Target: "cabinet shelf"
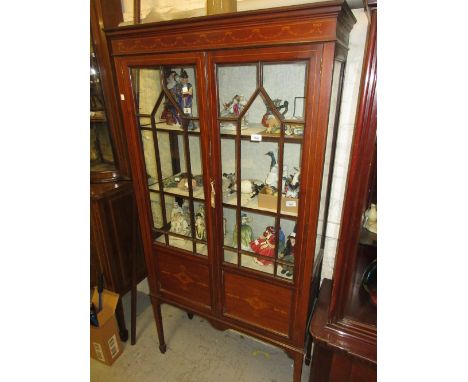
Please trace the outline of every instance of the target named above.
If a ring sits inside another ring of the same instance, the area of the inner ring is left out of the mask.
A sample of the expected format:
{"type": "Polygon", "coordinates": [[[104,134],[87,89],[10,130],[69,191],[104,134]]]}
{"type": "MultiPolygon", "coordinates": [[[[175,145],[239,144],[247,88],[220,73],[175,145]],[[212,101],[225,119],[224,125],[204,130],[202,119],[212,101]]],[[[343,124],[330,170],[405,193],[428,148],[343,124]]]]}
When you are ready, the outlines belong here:
{"type": "MultiPolygon", "coordinates": [[[[184,134],[185,130],[179,125],[169,125],[165,123],[156,123],[156,130],[159,131],[175,133],[180,135],[184,134]]],[[[200,130],[198,126],[195,130],[189,130],[186,132],[190,135],[200,135],[200,130]]],[[[143,125],[140,125],[141,130],[153,131],[152,130],[151,125],[145,125],[147,124],[143,125]]]]}
{"type": "MultiPolygon", "coordinates": [[[[252,134],[258,134],[262,135],[262,141],[276,142],[280,140],[280,134],[265,133],[266,128],[261,124],[255,124],[251,123],[248,128],[241,129],[240,139],[245,140],[250,140],[252,134]]],[[[221,138],[234,139],[236,138],[236,130],[232,130],[220,128],[220,134],[221,138]]],[[[302,142],[303,137],[298,135],[293,135],[289,136],[285,135],[283,140],[286,142],[302,142]]]]}
{"type": "MultiPolygon", "coordinates": [[[[277,210],[258,206],[258,195],[251,199],[249,195],[241,195],[241,206],[242,210],[263,214],[274,217],[277,215],[277,210]]],[[[234,193],[232,196],[223,198],[223,207],[234,208],[237,206],[237,197],[234,193]]],[[[279,215],[282,218],[287,218],[296,217],[299,215],[293,212],[281,211],[279,215]]]]}
{"type": "MultiPolygon", "coordinates": [[[[180,196],[180,197],[189,198],[189,191],[187,190],[180,189],[177,187],[164,187],[163,192],[166,194],[177,197],[180,196]]],[[[205,200],[204,195],[204,190],[203,186],[198,186],[200,187],[195,187],[193,190],[193,199],[199,201],[203,201],[205,200]]],[[[149,190],[152,191],[161,192],[158,182],[154,184],[149,186],[149,190]]]]}

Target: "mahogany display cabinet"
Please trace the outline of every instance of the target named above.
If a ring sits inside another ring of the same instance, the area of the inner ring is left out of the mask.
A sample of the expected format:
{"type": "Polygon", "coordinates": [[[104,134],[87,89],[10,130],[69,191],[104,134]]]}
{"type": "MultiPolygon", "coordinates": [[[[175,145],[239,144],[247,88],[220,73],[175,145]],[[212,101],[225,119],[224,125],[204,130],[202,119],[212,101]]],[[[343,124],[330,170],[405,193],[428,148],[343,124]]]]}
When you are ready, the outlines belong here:
{"type": "Polygon", "coordinates": [[[204,317],[216,328],[237,330],[282,348],[294,359],[294,381],[300,381],[313,265],[316,257],[323,250],[342,86],[350,32],[356,20],[345,1],[286,7],[108,29],[106,33],[114,63],[136,197],[152,303],[161,353],[166,349],[160,305],[167,303],[204,317]]]}
{"type": "Polygon", "coordinates": [[[373,1],[369,3],[370,25],[368,34],[361,86],[360,97],[349,167],[349,171],[343,209],[343,214],[334,270],[333,281],[324,278],[310,328],[310,332],[314,342],[314,350],[311,369],[310,382],[326,382],[330,381],[351,382],[371,382],[377,380],[377,222],[375,214],[377,203],[377,43],[377,4],[373,1]]]}

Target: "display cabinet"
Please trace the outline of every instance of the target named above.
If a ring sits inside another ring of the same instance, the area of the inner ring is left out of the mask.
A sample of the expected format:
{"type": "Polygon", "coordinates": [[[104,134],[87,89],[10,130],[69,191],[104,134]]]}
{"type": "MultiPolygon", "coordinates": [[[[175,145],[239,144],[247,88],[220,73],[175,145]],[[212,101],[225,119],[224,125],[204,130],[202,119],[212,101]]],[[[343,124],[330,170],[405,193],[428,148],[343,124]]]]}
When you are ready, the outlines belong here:
{"type": "Polygon", "coordinates": [[[135,189],[153,307],[161,353],[166,349],[160,305],[166,302],[207,318],[215,328],[238,330],[283,348],[294,360],[294,381],[300,381],[313,263],[323,249],[340,102],[349,33],[356,20],[345,2],[335,2],[262,10],[119,28],[106,30],[114,60],[135,189]]]}
{"type": "Polygon", "coordinates": [[[340,234],[335,261],[333,281],[324,278],[318,302],[309,330],[315,343],[310,378],[310,382],[343,381],[356,382],[377,381],[377,215],[377,102],[376,90],[377,84],[377,45],[376,41],[377,19],[377,4],[373,1],[369,2],[370,24],[367,42],[359,104],[353,140],[340,234]]]}

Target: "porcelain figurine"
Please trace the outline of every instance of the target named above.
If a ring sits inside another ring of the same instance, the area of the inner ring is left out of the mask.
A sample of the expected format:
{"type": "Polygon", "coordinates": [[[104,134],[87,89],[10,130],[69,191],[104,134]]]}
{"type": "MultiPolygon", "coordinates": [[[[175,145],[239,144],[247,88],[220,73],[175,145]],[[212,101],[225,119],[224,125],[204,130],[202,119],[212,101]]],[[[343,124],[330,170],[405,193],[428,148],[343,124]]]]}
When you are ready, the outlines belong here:
{"type": "Polygon", "coordinates": [[[264,183],[269,186],[277,188],[278,186],[278,167],[275,156],[272,150],[264,154],[270,156],[271,160],[270,165],[270,170],[266,178],[264,183]]]}
{"type": "MultiPolygon", "coordinates": [[[[250,243],[250,248],[256,253],[262,256],[267,257],[274,258],[275,254],[275,231],[273,226],[268,226],[260,237],[250,243]]],[[[260,265],[267,265],[272,264],[272,261],[262,258],[254,258],[255,262],[260,265]]]]}
{"type": "Polygon", "coordinates": [[[296,237],[296,233],[292,232],[288,237],[288,242],[287,240],[286,246],[284,250],[282,259],[286,262],[291,263],[291,265],[282,265],[282,267],[281,274],[285,274],[286,276],[291,277],[293,276],[294,264],[294,257],[296,237]]]}
{"type": "MultiPolygon", "coordinates": [[[[176,85],[177,89],[176,93],[177,95],[177,101],[184,115],[191,117],[192,115],[193,88],[192,84],[189,81],[187,72],[183,69],[181,69],[180,78],[180,82],[176,85]]],[[[195,127],[191,119],[188,124],[188,130],[194,130],[195,127]]]]}
{"type": "MultiPolygon", "coordinates": [[[[278,118],[273,112],[271,107],[266,106],[267,109],[265,114],[263,115],[261,123],[267,128],[266,131],[268,133],[279,134],[281,126],[281,122],[278,118]]],[[[284,117],[288,110],[289,103],[285,100],[281,105],[282,99],[276,99],[272,101],[277,111],[279,112],[283,109],[285,110],[280,114],[284,117]]]]}
{"type": "Polygon", "coordinates": [[[172,70],[171,70],[167,78],[166,79],[166,85],[168,90],[172,90],[179,82],[179,77],[176,71],[172,70]]]}
{"type": "Polygon", "coordinates": [[[196,239],[201,240],[205,240],[206,242],[206,234],[205,217],[205,213],[203,205],[200,205],[195,216],[195,233],[196,239]]]}
{"type": "Polygon", "coordinates": [[[285,180],[284,191],[286,195],[286,197],[297,198],[298,198],[299,194],[300,178],[300,170],[299,168],[295,168],[296,172],[295,174],[282,178],[285,180]]]}
{"type": "Polygon", "coordinates": [[[184,210],[181,208],[177,202],[174,202],[173,207],[171,213],[171,223],[170,232],[186,236],[190,235],[190,228],[185,216],[184,210]]]}
{"type": "Polygon", "coordinates": [[[222,178],[222,186],[223,194],[227,194],[229,195],[235,192],[236,178],[236,177],[235,173],[223,173],[222,178]]]}
{"type": "MultiPolygon", "coordinates": [[[[241,218],[241,223],[240,227],[241,235],[241,249],[246,250],[250,250],[250,244],[254,237],[252,227],[248,224],[252,222],[252,219],[247,217],[246,213],[242,213],[241,218]]],[[[232,245],[233,247],[237,247],[237,225],[235,224],[233,232],[233,236],[232,245]]]]}
{"type": "Polygon", "coordinates": [[[369,231],[374,233],[377,234],[377,206],[376,204],[372,204],[369,208],[365,213],[365,221],[363,226],[369,231]]]}
{"type": "MultiPolygon", "coordinates": [[[[221,117],[234,117],[236,118],[240,116],[245,107],[247,103],[246,98],[242,95],[235,95],[232,100],[223,104],[223,109],[221,112],[221,117]]],[[[220,124],[222,128],[235,130],[237,125],[233,123],[228,123],[224,122],[220,124]]],[[[242,117],[241,124],[241,129],[247,128],[248,124],[247,113],[242,117]]]]}

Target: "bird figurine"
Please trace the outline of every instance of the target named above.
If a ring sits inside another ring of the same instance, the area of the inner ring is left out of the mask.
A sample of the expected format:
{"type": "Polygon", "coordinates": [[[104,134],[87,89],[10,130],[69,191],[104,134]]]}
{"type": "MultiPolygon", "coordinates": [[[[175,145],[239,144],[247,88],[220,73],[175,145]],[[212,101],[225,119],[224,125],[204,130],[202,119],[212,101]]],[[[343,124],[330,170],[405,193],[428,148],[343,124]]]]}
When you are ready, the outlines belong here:
{"type": "Polygon", "coordinates": [[[299,169],[295,167],[296,173],[287,177],[282,177],[285,181],[284,189],[285,191],[286,197],[298,198],[299,193],[300,179],[300,169],[299,169]]]}
{"type": "Polygon", "coordinates": [[[270,165],[270,170],[266,178],[265,183],[268,186],[273,187],[277,187],[278,183],[278,167],[275,156],[272,150],[264,154],[270,156],[271,160],[270,165]]]}

